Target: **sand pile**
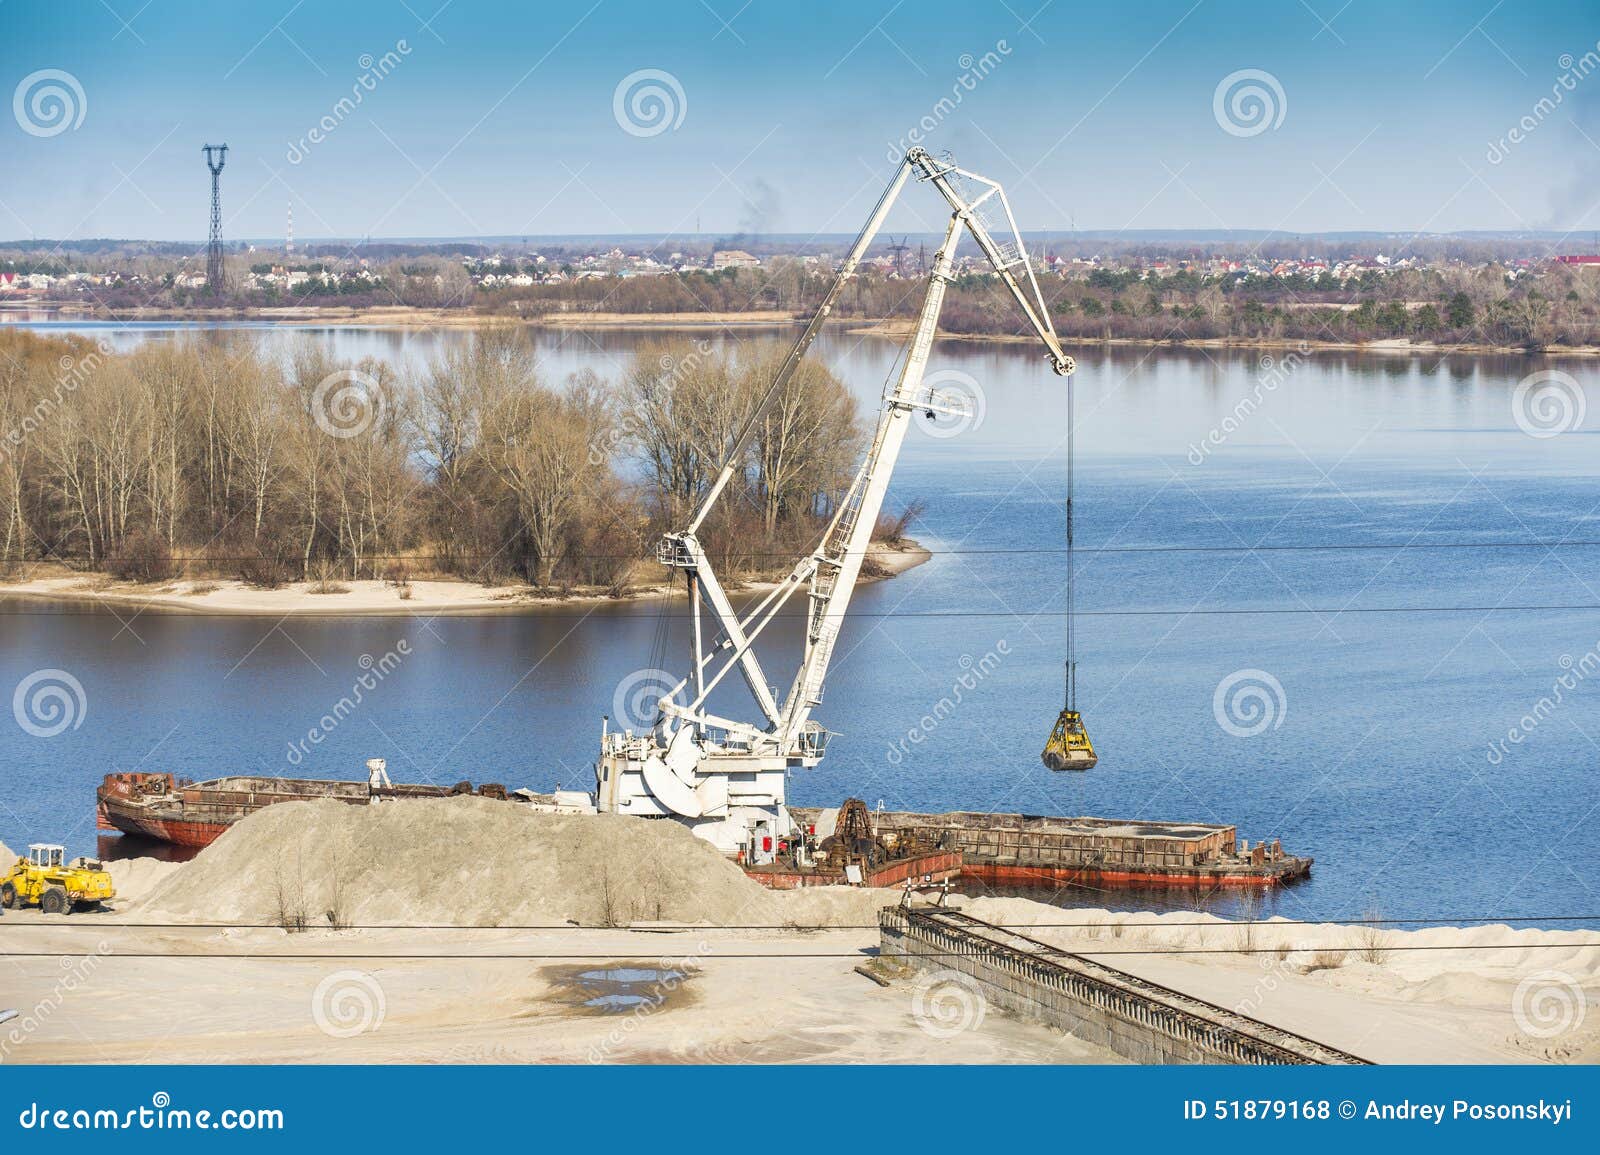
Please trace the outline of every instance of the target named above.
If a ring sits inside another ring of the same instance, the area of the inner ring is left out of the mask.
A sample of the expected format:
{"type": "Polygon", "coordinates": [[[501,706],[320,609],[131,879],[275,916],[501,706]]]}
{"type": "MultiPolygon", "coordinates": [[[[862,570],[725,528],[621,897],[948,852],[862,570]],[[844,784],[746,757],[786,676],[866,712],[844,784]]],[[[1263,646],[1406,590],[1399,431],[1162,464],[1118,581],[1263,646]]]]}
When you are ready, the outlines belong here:
{"type": "Polygon", "coordinates": [[[0,869],[7,870],[13,865],[18,856],[15,852],[11,851],[3,842],[0,842],[0,869]]]}
{"type": "Polygon", "coordinates": [[[392,924],[491,925],[626,924],[640,919],[727,924],[869,921],[874,908],[895,896],[858,892],[789,896],[775,894],[750,881],[739,868],[677,823],[609,815],[581,816],[543,814],[488,799],[463,797],[354,806],[332,801],[276,804],[245,819],[156,887],[141,909],[182,919],[275,923],[301,918],[309,926],[392,924]]]}
{"type": "Polygon", "coordinates": [[[146,857],[103,861],[103,866],[111,875],[116,894],[113,904],[116,909],[123,909],[142,900],[180,868],[182,864],[146,857]]]}

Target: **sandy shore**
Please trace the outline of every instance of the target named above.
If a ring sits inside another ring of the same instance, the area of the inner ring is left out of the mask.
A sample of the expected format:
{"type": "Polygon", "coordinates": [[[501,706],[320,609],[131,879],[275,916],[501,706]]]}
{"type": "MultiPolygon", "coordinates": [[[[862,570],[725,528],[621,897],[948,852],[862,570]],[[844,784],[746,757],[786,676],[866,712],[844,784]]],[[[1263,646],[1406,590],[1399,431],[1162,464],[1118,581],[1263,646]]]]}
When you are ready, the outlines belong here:
{"type": "Polygon", "coordinates": [[[752,310],[747,312],[691,312],[646,314],[603,312],[555,312],[528,319],[531,324],[562,328],[617,328],[662,329],[715,327],[722,328],[754,326],[761,327],[785,326],[800,323],[805,319],[789,311],[769,310],[752,310]]]}
{"type": "Polygon", "coordinates": [[[0,1028],[0,1059],[6,1062],[217,1063],[443,1062],[448,1063],[861,1063],[1116,1063],[1118,1056],[1040,1025],[994,1013],[977,1028],[946,1039],[921,1030],[906,987],[880,987],[853,971],[877,944],[875,932],[829,931],[786,937],[775,932],[503,931],[319,931],[292,937],[271,930],[203,931],[119,929],[109,922],[90,927],[86,917],[72,930],[58,924],[10,929],[11,950],[48,950],[49,959],[19,959],[9,968],[4,1003],[25,1017],[0,1028]],[[657,1007],[608,1013],[593,1006],[581,976],[592,972],[657,970],[680,975],[657,1007]],[[518,958],[362,958],[363,954],[530,955],[518,958]],[[313,957],[218,959],[201,955],[216,950],[313,957]],[[62,983],[80,975],[75,990],[61,991],[62,983]],[[797,951],[846,957],[797,957],[797,951]]]}
{"type": "MultiPolygon", "coordinates": [[[[409,598],[394,586],[379,580],[341,581],[336,592],[319,593],[317,583],[290,583],[276,589],[263,589],[235,580],[188,579],[156,584],[114,582],[104,576],[54,572],[20,581],[0,582],[0,596],[211,614],[275,616],[330,616],[475,614],[540,611],[567,606],[590,606],[601,603],[684,597],[683,591],[662,586],[643,586],[618,599],[602,591],[579,591],[563,596],[546,595],[526,585],[490,586],[459,580],[411,580],[409,598]]],[[[932,554],[910,541],[901,547],[875,546],[869,556],[891,578],[926,561],[932,554]]],[[[771,589],[774,583],[750,582],[742,588],[753,593],[771,589]]]]}
{"type": "Polygon", "coordinates": [[[8,960],[0,1006],[21,1012],[0,1030],[0,1062],[234,1063],[249,1062],[883,1062],[1119,1062],[1115,1055],[1034,1023],[998,1015],[955,1038],[923,1030],[908,985],[882,986],[854,972],[876,949],[873,910],[896,895],[834,887],[783,896],[764,890],[681,827],[608,816],[560,819],[478,799],[354,809],[335,803],[273,807],[241,823],[191,863],[109,862],[118,897],[109,913],[46,917],[34,909],[5,913],[3,952],[46,952],[8,960]],[[315,929],[292,935],[270,926],[203,927],[194,922],[260,923],[276,903],[282,876],[273,847],[297,859],[296,837],[305,830],[308,883],[322,883],[319,854],[337,846],[355,920],[367,928],[397,910],[439,928],[315,929]],[[690,917],[637,929],[593,926],[607,868],[626,905],[644,896],[660,878],[678,882],[666,913],[690,917]],[[838,930],[720,929],[705,920],[731,926],[847,924],[838,930]],[[607,1007],[609,996],[634,991],[651,1001],[607,1007]],[[558,915],[572,901],[586,925],[576,928],[558,915]],[[461,890],[437,886],[439,877],[474,881],[461,890]],[[625,992],[607,989],[613,979],[639,980],[625,992]],[[480,845],[462,851],[467,830],[480,845]]]}
{"type": "MultiPolygon", "coordinates": [[[[519,324],[557,328],[595,328],[650,331],[790,326],[807,318],[781,309],[742,312],[620,313],[559,312],[524,318],[479,313],[466,309],[431,309],[400,306],[348,307],[292,307],[239,310],[159,310],[155,309],[95,310],[80,306],[36,305],[70,316],[134,320],[226,320],[271,321],[294,326],[339,326],[377,328],[472,328],[519,324]]],[[[1240,337],[1154,339],[1110,336],[1072,336],[1063,339],[1065,347],[1118,346],[1185,349],[1301,349],[1317,351],[1423,355],[1476,354],[1592,357],[1600,354],[1600,345],[1556,346],[1531,352],[1523,347],[1488,343],[1449,345],[1396,337],[1364,342],[1240,337]]],[[[906,318],[870,319],[850,318],[831,322],[846,327],[846,333],[902,341],[909,338],[915,320],[906,318]]],[[[940,331],[940,339],[992,343],[1036,343],[1035,337],[1013,334],[960,334],[940,331]]]]}
{"type": "MultiPolygon", "coordinates": [[[[49,919],[32,911],[7,914],[7,950],[46,953],[11,961],[3,1002],[24,1017],[0,1030],[0,1060],[14,1062],[212,1063],[406,1062],[1121,1063],[1121,1057],[1061,1032],[990,1007],[977,1024],[950,1036],[923,1028],[915,976],[880,987],[854,971],[871,960],[879,937],[869,930],[750,931],[707,928],[482,930],[321,930],[290,936],[277,929],[146,928],[135,903],[120,913],[49,919]],[[586,1004],[594,995],[582,976],[624,970],[676,973],[659,1005],[612,1014],[586,1004]]],[[[1413,938],[1460,943],[1462,951],[1394,952],[1376,965],[1349,956],[1338,968],[1304,971],[1311,956],[1126,955],[1160,934],[1109,930],[1114,922],[1193,921],[1195,915],[1114,915],[1008,899],[972,901],[967,908],[980,917],[1019,924],[1105,920],[1105,931],[1032,931],[1038,937],[1099,956],[1100,961],[1384,1063],[1590,1063],[1600,1060],[1600,1025],[1583,1022],[1545,1038],[1550,1009],[1541,998],[1600,998],[1595,951],[1532,949],[1555,938],[1594,941],[1594,934],[1489,928],[1390,933],[1400,945],[1413,938]],[[1529,950],[1473,952],[1471,946],[1520,940],[1529,950]]],[[[1296,941],[1350,941],[1351,927],[1294,927],[1296,941]]],[[[1219,921],[1215,930],[1184,935],[1217,945],[1235,945],[1245,931],[1219,921]]]]}
{"type": "Polygon", "coordinates": [[[291,306],[244,309],[158,309],[152,308],[98,309],[75,304],[29,303],[28,308],[46,308],[65,317],[138,321],[266,321],[292,326],[326,326],[409,329],[418,328],[474,328],[521,324],[560,328],[606,328],[679,329],[788,326],[805,319],[787,310],[755,310],[732,312],[617,313],[613,312],[562,311],[526,316],[481,313],[469,308],[431,308],[400,306],[291,306]]]}
{"type": "MultiPolygon", "coordinates": [[[[914,973],[880,972],[887,986],[856,973],[877,951],[874,911],[897,893],[833,887],[778,895],[760,888],[680,827],[631,818],[550,816],[473,798],[356,809],[335,803],[278,805],[249,818],[186,865],[136,859],[108,863],[119,895],[108,912],[60,917],[24,909],[4,914],[6,981],[0,1003],[20,1016],[0,1029],[0,1062],[655,1062],[1106,1063],[1120,1058],[1070,1035],[994,1007],[964,1009],[958,1031],[928,1014],[933,982],[914,973]],[[276,925],[286,889],[314,909],[346,903],[347,929],[331,929],[320,915],[306,932],[290,935],[276,925]],[[438,886],[440,877],[472,880],[463,891],[438,886]],[[617,894],[616,925],[602,925],[617,894]]],[[[1247,925],[1187,912],[1160,915],[1060,908],[1022,898],[953,899],[970,914],[1381,1063],[1592,1063],[1600,1059],[1600,1022],[1585,1013],[1600,997],[1599,933],[1488,926],[1407,930],[1269,920],[1247,925]]]]}

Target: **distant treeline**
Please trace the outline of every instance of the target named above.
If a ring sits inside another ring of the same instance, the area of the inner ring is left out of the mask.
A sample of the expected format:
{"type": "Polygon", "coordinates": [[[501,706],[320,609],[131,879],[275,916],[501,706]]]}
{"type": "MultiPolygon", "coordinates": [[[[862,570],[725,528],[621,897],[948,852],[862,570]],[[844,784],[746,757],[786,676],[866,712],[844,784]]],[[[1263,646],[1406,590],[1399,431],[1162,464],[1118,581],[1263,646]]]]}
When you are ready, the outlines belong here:
{"type": "MultiPolygon", "coordinates": [[[[1187,269],[1170,274],[1101,267],[1067,276],[1043,275],[1040,282],[1058,331],[1067,337],[1181,342],[1214,339],[1358,342],[1394,338],[1532,348],[1600,344],[1600,268],[1548,263],[1522,269],[1494,264],[1453,263],[1421,268],[1370,269],[1345,277],[1210,275],[1187,269]]],[[[171,262],[140,256],[121,271],[140,274],[141,282],[94,286],[73,298],[106,309],[220,307],[241,310],[301,305],[394,306],[471,309],[487,314],[533,319],[555,313],[594,312],[637,314],[784,312],[803,317],[816,309],[835,277],[828,265],[783,255],[769,257],[761,267],[644,275],[602,274],[531,285],[477,285],[459,259],[436,255],[391,259],[366,270],[375,280],[347,275],[324,282],[314,277],[292,288],[245,289],[250,266],[237,254],[228,258],[230,292],[219,300],[205,288],[176,284],[171,262]]],[[[870,266],[851,282],[835,306],[835,317],[868,320],[914,317],[925,289],[918,252],[905,254],[899,277],[870,266]]],[[[994,278],[971,273],[957,279],[948,292],[941,325],[948,333],[982,336],[1026,333],[1013,303],[994,278]]],[[[573,269],[557,259],[539,270],[573,269]]]]}
{"type": "MultiPolygon", "coordinates": [[[[1528,347],[1600,344],[1600,269],[1551,264],[1539,276],[1510,274],[1496,267],[1370,271],[1340,281],[1295,275],[1238,282],[1234,275],[1207,276],[1187,271],[1145,278],[1134,272],[1096,269],[1083,279],[1044,278],[1040,281],[1056,327],[1066,337],[1184,342],[1219,338],[1357,342],[1400,337],[1450,344],[1479,344],[1528,347]]],[[[559,311],[597,311],[646,314],[694,311],[735,312],[776,309],[805,314],[819,304],[832,276],[782,259],[761,268],[677,276],[595,278],[558,284],[476,291],[478,308],[529,317],[559,311]]],[[[1009,297],[994,278],[968,274],[950,285],[940,323],[946,333],[980,336],[1026,334],[1026,327],[1009,297]]],[[[923,282],[915,276],[899,278],[868,273],[848,285],[834,314],[865,319],[913,317],[923,297],[923,282]]]]}
{"type": "MultiPolygon", "coordinates": [[[[0,560],[6,565],[51,560],[153,582],[179,574],[235,576],[262,586],[311,577],[404,577],[432,571],[495,584],[518,577],[541,587],[626,589],[638,559],[653,556],[656,531],[677,522],[698,499],[785,349],[755,342],[730,355],[681,340],[643,346],[613,382],[584,370],[559,383],[542,378],[524,328],[486,328],[409,378],[382,361],[337,362],[310,336],[283,363],[263,353],[248,333],[150,344],[120,355],[80,338],[53,341],[24,332],[0,333],[0,560]]],[[[727,573],[761,575],[810,545],[850,481],[866,435],[853,398],[827,369],[808,361],[762,421],[731,492],[702,530],[702,540],[727,573]]]]}
{"type": "MultiPolygon", "coordinates": [[[[1552,264],[1539,275],[1510,276],[1496,268],[1403,269],[1386,272],[1369,270],[1340,284],[1296,274],[1236,284],[1232,278],[1206,278],[1188,272],[1142,281],[1128,273],[1096,272],[1082,285],[1049,285],[1052,313],[1062,334],[1087,338],[1134,338],[1178,342],[1218,338],[1356,342],[1393,338],[1421,340],[1447,345],[1490,345],[1533,348],[1600,344],[1600,270],[1552,264]]],[[[978,304],[951,319],[951,331],[985,333],[987,307],[978,304]]]]}

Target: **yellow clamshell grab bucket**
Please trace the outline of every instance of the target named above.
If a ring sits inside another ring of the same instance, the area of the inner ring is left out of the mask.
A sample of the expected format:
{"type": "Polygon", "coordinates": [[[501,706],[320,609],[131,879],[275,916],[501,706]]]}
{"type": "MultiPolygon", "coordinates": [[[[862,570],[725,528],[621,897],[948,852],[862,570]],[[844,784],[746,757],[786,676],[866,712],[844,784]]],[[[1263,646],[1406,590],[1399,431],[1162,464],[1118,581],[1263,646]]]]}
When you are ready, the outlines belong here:
{"type": "Polygon", "coordinates": [[[1052,771],[1089,770],[1097,764],[1097,756],[1078,712],[1071,709],[1064,709],[1058,717],[1041,756],[1045,766],[1052,771]]]}

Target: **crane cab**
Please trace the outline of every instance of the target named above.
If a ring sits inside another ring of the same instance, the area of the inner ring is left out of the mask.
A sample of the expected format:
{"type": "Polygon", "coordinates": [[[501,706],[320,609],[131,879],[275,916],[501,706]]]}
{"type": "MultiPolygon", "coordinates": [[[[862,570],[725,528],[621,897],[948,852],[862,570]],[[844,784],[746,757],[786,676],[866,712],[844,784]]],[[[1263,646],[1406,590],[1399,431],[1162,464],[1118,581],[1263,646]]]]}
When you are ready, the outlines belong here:
{"type": "Polygon", "coordinates": [[[1097,764],[1097,757],[1078,711],[1065,708],[1058,717],[1041,756],[1045,766],[1052,771],[1089,770],[1097,764]]]}

